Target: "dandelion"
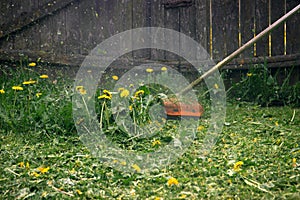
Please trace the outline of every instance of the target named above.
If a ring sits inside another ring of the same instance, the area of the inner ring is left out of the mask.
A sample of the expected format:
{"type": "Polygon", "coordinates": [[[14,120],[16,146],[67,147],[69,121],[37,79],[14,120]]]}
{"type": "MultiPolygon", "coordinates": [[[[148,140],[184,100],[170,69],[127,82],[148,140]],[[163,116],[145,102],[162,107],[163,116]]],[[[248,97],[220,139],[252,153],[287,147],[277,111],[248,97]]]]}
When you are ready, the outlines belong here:
{"type": "Polygon", "coordinates": [[[40,76],[40,78],[45,79],[49,78],[47,77],[49,76],[44,74],[40,76]]]}
{"type": "Polygon", "coordinates": [[[177,179],[173,177],[169,178],[169,180],[167,181],[167,185],[170,186],[174,185],[178,185],[179,183],[177,179]]]}
{"type": "Polygon", "coordinates": [[[247,76],[250,77],[254,74],[251,73],[247,73],[247,76]]]}
{"type": "Polygon", "coordinates": [[[153,69],[152,68],[148,68],[147,67],[146,72],[151,73],[153,72],[153,69]]]}
{"type": "Polygon", "coordinates": [[[292,166],[295,167],[297,166],[297,162],[296,158],[293,158],[292,161],[292,166]]]}
{"type": "Polygon", "coordinates": [[[161,69],[161,71],[167,71],[167,67],[163,66],[161,69]]]}
{"type": "Polygon", "coordinates": [[[155,199],[153,200],[163,200],[163,198],[159,197],[155,197],[155,199]]]}
{"type": "Polygon", "coordinates": [[[137,164],[133,164],[132,166],[135,170],[136,171],[139,173],[141,170],[141,169],[137,164]]]}
{"type": "Polygon", "coordinates": [[[37,66],[36,65],[36,63],[34,62],[32,62],[28,64],[28,66],[33,67],[37,66]]]}
{"type": "Polygon", "coordinates": [[[214,84],[214,88],[216,89],[220,89],[219,88],[218,84],[214,84]]]}
{"type": "Polygon", "coordinates": [[[18,167],[23,168],[25,166],[24,163],[25,162],[21,162],[17,164],[20,166],[18,167]]]}
{"type": "Polygon", "coordinates": [[[204,130],[205,127],[202,125],[201,125],[197,127],[197,131],[201,131],[204,130]]]}
{"type": "Polygon", "coordinates": [[[83,194],[80,190],[76,189],[76,193],[79,195],[83,194]]]}
{"type": "Polygon", "coordinates": [[[41,175],[36,172],[32,172],[31,176],[32,175],[36,177],[39,177],[41,175]]]}
{"type": "Polygon", "coordinates": [[[136,92],[134,96],[136,98],[144,94],[144,91],[142,90],[140,90],[136,92]]]}
{"type": "Polygon", "coordinates": [[[130,112],[131,110],[132,112],[133,107],[131,104],[129,107],[130,112]]]}
{"type": "Polygon", "coordinates": [[[275,126],[279,126],[279,124],[276,120],[275,125],[275,126]]]}
{"type": "Polygon", "coordinates": [[[16,91],[22,91],[23,89],[23,87],[19,86],[13,86],[12,89],[16,91]]]}
{"type": "Polygon", "coordinates": [[[125,97],[129,96],[129,90],[125,89],[120,93],[120,97],[125,97]]]}
{"type": "Polygon", "coordinates": [[[36,93],[36,97],[38,97],[38,98],[43,94],[39,92],[40,93],[36,93]]]}
{"type": "Polygon", "coordinates": [[[24,80],[23,85],[27,85],[34,84],[37,82],[33,80],[28,80],[30,81],[25,81],[24,80]]]}
{"type": "Polygon", "coordinates": [[[156,140],[152,142],[152,146],[160,145],[161,144],[160,140],[156,140]]]}
{"type": "Polygon", "coordinates": [[[114,75],[113,74],[112,79],[117,81],[119,78],[118,76],[114,75]]]}
{"type": "Polygon", "coordinates": [[[127,164],[126,161],[122,161],[121,164],[121,165],[125,166],[127,164]]]}
{"type": "Polygon", "coordinates": [[[26,162],[26,169],[29,169],[30,167],[30,166],[29,162],[26,162]]]}
{"type": "Polygon", "coordinates": [[[37,170],[44,174],[45,173],[49,171],[50,167],[45,167],[47,168],[43,167],[39,167],[38,169],[37,167],[37,170]]]}
{"type": "Polygon", "coordinates": [[[4,89],[1,89],[0,92],[0,94],[5,94],[5,93],[4,89]]]}
{"type": "Polygon", "coordinates": [[[83,86],[76,86],[76,89],[80,94],[85,95],[86,93],[86,91],[83,86]]]}
{"type": "Polygon", "coordinates": [[[240,171],[242,169],[240,169],[243,164],[244,164],[243,161],[239,161],[235,163],[233,167],[233,170],[236,172],[240,171]]]}
{"type": "Polygon", "coordinates": [[[103,90],[103,95],[99,96],[98,95],[98,99],[109,99],[109,101],[112,97],[112,96],[111,92],[107,90],[103,90]]]}

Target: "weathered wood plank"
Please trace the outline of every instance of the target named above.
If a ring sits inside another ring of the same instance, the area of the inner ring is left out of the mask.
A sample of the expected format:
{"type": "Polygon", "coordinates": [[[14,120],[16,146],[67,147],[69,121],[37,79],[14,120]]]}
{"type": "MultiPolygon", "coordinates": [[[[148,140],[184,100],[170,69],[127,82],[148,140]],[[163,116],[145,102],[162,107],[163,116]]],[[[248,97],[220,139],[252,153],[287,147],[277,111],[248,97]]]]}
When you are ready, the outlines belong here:
{"type": "Polygon", "coordinates": [[[208,52],[209,52],[209,5],[208,0],[196,0],[195,3],[196,11],[195,15],[196,21],[195,19],[196,35],[196,41],[199,42],[202,47],[208,52]]]}
{"type": "MultiPolygon", "coordinates": [[[[147,0],[143,1],[137,0],[132,0],[132,28],[136,28],[145,27],[151,26],[151,1],[147,0]]],[[[144,49],[142,50],[138,50],[133,52],[133,59],[140,59],[138,58],[150,59],[151,57],[151,49],[144,49]]],[[[148,38],[143,39],[139,38],[134,39],[133,37],[133,45],[138,42],[139,43],[145,43],[145,45],[150,46],[151,42],[148,38]]]]}
{"type": "MultiPolygon", "coordinates": [[[[10,21],[7,23],[2,25],[2,29],[0,33],[0,39],[6,36],[22,29],[27,26],[32,24],[38,20],[50,15],[59,10],[67,6],[72,2],[75,0],[63,0],[57,1],[55,0],[50,3],[45,4],[37,9],[34,9],[29,12],[23,11],[19,16],[14,18],[10,21]]],[[[25,3],[24,6],[26,5],[25,3]]]]}
{"type": "MultiPolygon", "coordinates": [[[[245,44],[247,42],[254,37],[254,31],[255,5],[256,4],[251,1],[241,1],[240,10],[241,8],[241,20],[240,18],[241,26],[241,45],[245,44]]],[[[241,55],[241,57],[247,58],[248,57],[253,57],[254,55],[254,45],[252,45],[252,47],[244,51],[241,55]]]]}
{"type": "MultiPolygon", "coordinates": [[[[255,7],[256,12],[255,16],[256,30],[255,29],[256,34],[257,34],[264,30],[268,25],[268,0],[255,0],[255,7]]],[[[256,43],[256,56],[268,56],[268,38],[269,37],[265,36],[256,43]]]]}
{"type": "MultiPolygon", "coordinates": [[[[165,11],[163,4],[163,0],[153,0],[151,4],[151,26],[156,27],[160,27],[165,28],[165,23],[164,19],[165,11]]],[[[152,49],[151,52],[151,59],[156,60],[165,60],[165,51],[156,49],[152,49]]],[[[161,37],[160,39],[164,40],[164,35],[162,39],[161,37]]]]}
{"type": "MultiPolygon", "coordinates": [[[[271,50],[272,56],[279,55],[283,55],[284,53],[284,24],[282,24],[279,26],[271,32],[272,43],[271,44],[271,50]]],[[[285,2],[283,1],[271,1],[271,23],[275,22],[276,20],[285,14],[284,10],[285,6],[285,2]]]]}
{"type": "Polygon", "coordinates": [[[226,1],[222,0],[212,0],[212,23],[213,57],[215,59],[219,59],[225,57],[229,53],[233,52],[238,46],[238,6],[237,1],[227,0],[226,1]]]}
{"type": "MultiPolygon", "coordinates": [[[[165,22],[165,28],[171,29],[176,31],[179,32],[180,32],[180,22],[179,24],[180,18],[180,9],[178,8],[171,8],[167,9],[165,8],[164,18],[165,22]]],[[[178,61],[180,60],[178,55],[175,54],[170,52],[165,52],[165,59],[168,60],[178,61]]],[[[178,46],[179,40],[177,41],[173,41],[171,42],[174,44],[169,44],[175,48],[178,46]]],[[[173,33],[175,34],[177,34],[173,36],[175,37],[171,36],[173,38],[178,38],[178,33],[173,33]]],[[[179,48],[176,50],[179,51],[179,48]]]]}
{"type": "MultiPolygon", "coordinates": [[[[286,25],[287,23],[287,54],[296,54],[300,52],[300,38],[299,40],[300,34],[300,30],[299,26],[300,22],[300,13],[298,12],[297,14],[288,19],[286,25]]],[[[287,12],[289,11],[298,5],[299,5],[299,0],[290,0],[288,1],[287,2],[287,12]]]]}
{"type": "MultiPolygon", "coordinates": [[[[181,33],[193,39],[194,40],[196,40],[196,18],[195,20],[196,10],[195,5],[187,7],[181,7],[180,10],[180,33],[181,33]]],[[[196,49],[191,49],[191,47],[187,45],[187,41],[185,41],[184,37],[180,37],[180,55],[181,53],[181,52],[188,53],[188,54],[192,60],[196,60],[197,59],[196,57],[197,53],[196,49]]],[[[183,59],[184,58],[180,59],[183,60],[183,59]]]]}

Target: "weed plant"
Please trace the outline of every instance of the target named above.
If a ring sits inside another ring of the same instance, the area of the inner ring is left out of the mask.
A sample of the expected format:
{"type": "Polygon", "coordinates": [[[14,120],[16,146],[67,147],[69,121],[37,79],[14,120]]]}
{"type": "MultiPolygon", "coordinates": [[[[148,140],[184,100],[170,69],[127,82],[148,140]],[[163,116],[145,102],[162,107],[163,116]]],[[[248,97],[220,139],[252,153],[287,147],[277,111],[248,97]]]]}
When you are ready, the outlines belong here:
{"type": "Polygon", "coordinates": [[[254,65],[249,69],[248,73],[244,74],[240,82],[234,84],[228,91],[230,97],[233,98],[239,99],[243,101],[253,102],[263,106],[276,105],[285,105],[300,106],[300,84],[299,82],[293,85],[290,84],[290,80],[293,68],[284,71],[285,75],[285,79],[280,84],[278,76],[283,70],[278,69],[276,73],[272,74],[266,63],[264,64],[258,64],[254,65]]]}

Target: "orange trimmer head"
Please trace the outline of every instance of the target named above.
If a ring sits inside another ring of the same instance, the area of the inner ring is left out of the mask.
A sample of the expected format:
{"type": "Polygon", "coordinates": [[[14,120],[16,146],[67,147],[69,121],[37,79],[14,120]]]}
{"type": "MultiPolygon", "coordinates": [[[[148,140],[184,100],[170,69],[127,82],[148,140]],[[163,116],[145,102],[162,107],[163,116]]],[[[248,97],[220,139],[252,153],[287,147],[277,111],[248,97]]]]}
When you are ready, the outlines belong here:
{"type": "Polygon", "coordinates": [[[188,104],[180,102],[175,99],[165,99],[164,98],[163,103],[165,110],[165,114],[166,114],[168,119],[172,119],[187,118],[197,118],[201,117],[204,112],[204,110],[202,106],[197,102],[190,103],[188,104]]]}

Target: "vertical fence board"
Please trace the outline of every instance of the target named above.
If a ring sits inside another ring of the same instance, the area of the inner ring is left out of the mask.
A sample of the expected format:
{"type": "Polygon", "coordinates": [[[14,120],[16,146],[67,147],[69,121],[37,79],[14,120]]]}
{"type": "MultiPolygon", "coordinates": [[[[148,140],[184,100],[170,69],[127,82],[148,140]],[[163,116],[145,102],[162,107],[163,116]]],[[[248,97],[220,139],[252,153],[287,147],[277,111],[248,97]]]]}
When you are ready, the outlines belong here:
{"type": "MultiPolygon", "coordinates": [[[[284,53],[284,25],[282,24],[279,26],[274,30],[273,30],[271,34],[272,38],[272,42],[271,46],[272,56],[281,55],[285,54],[284,53]]],[[[271,1],[271,23],[275,22],[278,19],[282,16],[284,15],[284,7],[285,9],[284,1],[273,1],[275,0],[271,1]]]]}
{"type": "MultiPolygon", "coordinates": [[[[268,1],[266,0],[257,0],[255,1],[256,7],[256,13],[255,17],[256,25],[256,34],[257,34],[264,30],[268,25],[268,1]]],[[[259,56],[268,56],[268,38],[269,37],[265,36],[256,43],[257,53],[256,55],[259,56]]]]}
{"type": "Polygon", "coordinates": [[[79,17],[79,3],[76,1],[75,1],[67,8],[65,12],[66,12],[66,46],[67,56],[70,56],[77,55],[81,54],[80,48],[81,44],[80,35],[80,23],[81,19],[79,17]]]}
{"type": "MultiPolygon", "coordinates": [[[[299,25],[300,23],[299,10],[298,13],[287,20],[287,54],[291,54],[300,53],[300,30],[299,25]]],[[[287,12],[289,11],[298,5],[299,5],[299,0],[290,0],[288,1],[287,2],[287,12]]]]}
{"type": "MultiPolygon", "coordinates": [[[[195,28],[196,22],[195,15],[196,11],[195,10],[195,6],[188,6],[190,7],[186,7],[180,8],[180,32],[187,36],[188,36],[193,39],[196,40],[196,26],[195,28]]],[[[195,60],[196,60],[196,51],[191,51],[189,46],[186,45],[187,43],[182,36],[181,38],[180,36],[180,44],[181,44],[180,48],[180,52],[188,52],[192,59],[195,60]]]]}
{"type": "MultiPolygon", "coordinates": [[[[53,29],[52,25],[52,21],[54,20],[50,19],[54,17],[52,15],[45,18],[39,22],[40,30],[39,29],[40,35],[40,50],[43,52],[52,54],[54,50],[52,46],[53,42],[53,29]]],[[[39,7],[40,7],[46,4],[50,0],[39,0],[39,7]]]]}
{"type": "Polygon", "coordinates": [[[212,28],[213,30],[213,58],[219,60],[225,57],[228,53],[233,51],[237,48],[238,40],[238,6],[237,1],[227,0],[228,1],[220,0],[215,0],[212,2],[213,10],[212,14],[213,20],[212,28]]]}
{"type": "Polygon", "coordinates": [[[65,10],[60,10],[52,17],[49,19],[52,21],[51,25],[53,33],[52,38],[52,46],[54,54],[55,57],[56,55],[60,57],[65,55],[66,53],[66,43],[65,45],[66,37],[66,15],[64,11],[65,10]]]}
{"type": "MultiPolygon", "coordinates": [[[[255,3],[251,1],[241,1],[241,6],[240,4],[241,12],[241,20],[240,18],[241,24],[241,33],[242,45],[246,43],[251,39],[253,38],[254,34],[254,27],[255,7],[255,3]]],[[[250,48],[244,51],[241,57],[246,58],[253,57],[254,50],[254,46],[253,44],[250,48]]]]}
{"type": "Polygon", "coordinates": [[[196,39],[207,52],[209,51],[209,40],[208,36],[209,30],[209,9],[208,11],[209,3],[208,4],[207,0],[196,0],[195,3],[196,8],[195,15],[196,19],[195,23],[196,29],[196,39]]]}
{"type": "MultiPolygon", "coordinates": [[[[165,27],[176,31],[178,32],[180,31],[179,22],[179,12],[180,12],[178,7],[176,8],[171,8],[165,9],[165,14],[164,18],[165,22],[165,27]]],[[[178,61],[179,60],[179,56],[169,52],[165,52],[165,59],[168,60],[178,61]]],[[[174,46],[175,45],[178,45],[179,41],[173,41],[174,46]]],[[[179,33],[175,33],[173,34],[177,34],[179,33]]],[[[173,36],[175,37],[179,36],[177,35],[178,36],[173,36]]],[[[172,45],[171,43],[170,45],[172,45]]],[[[179,49],[178,50],[179,52],[179,49]]]]}
{"type": "MultiPolygon", "coordinates": [[[[164,29],[165,25],[164,17],[165,11],[163,4],[162,6],[163,1],[164,0],[153,0],[151,4],[151,26],[156,27],[163,27],[164,29]]],[[[153,49],[151,51],[151,59],[158,60],[165,60],[165,53],[163,50],[153,49]]],[[[161,39],[163,39],[162,37],[161,39]]]]}
{"type": "MultiPolygon", "coordinates": [[[[148,1],[132,0],[132,28],[139,28],[147,26],[150,26],[146,24],[151,22],[150,17],[151,17],[149,11],[150,13],[151,8],[148,3],[148,1]]],[[[150,59],[151,55],[151,50],[149,49],[144,49],[142,50],[138,50],[133,52],[132,54],[134,59],[142,58],[145,59],[150,59]]],[[[138,38],[134,39],[133,37],[133,45],[137,42],[142,43],[146,43],[144,44],[150,46],[151,42],[151,41],[147,39],[145,40],[139,40],[142,38],[138,38]]]]}

